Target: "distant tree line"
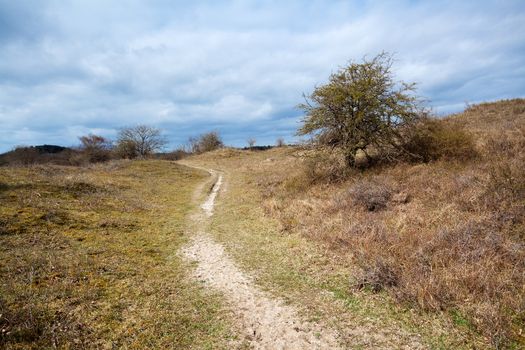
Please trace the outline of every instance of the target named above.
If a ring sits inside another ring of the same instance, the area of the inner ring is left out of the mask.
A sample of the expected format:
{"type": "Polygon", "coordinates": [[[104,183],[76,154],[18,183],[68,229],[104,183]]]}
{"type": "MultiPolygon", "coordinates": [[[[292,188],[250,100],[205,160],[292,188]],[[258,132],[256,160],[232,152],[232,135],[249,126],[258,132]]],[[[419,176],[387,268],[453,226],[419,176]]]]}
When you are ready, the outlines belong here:
{"type": "Polygon", "coordinates": [[[21,165],[27,165],[41,163],[51,163],[61,165],[78,165],[108,161],[114,159],[133,159],[160,158],[170,160],[177,160],[194,153],[202,153],[225,147],[222,139],[217,131],[206,132],[196,137],[190,137],[187,144],[169,152],[163,152],[168,140],[162,135],[162,130],[148,125],[138,125],[120,129],[115,140],[98,135],[90,134],[79,137],[80,144],[76,147],[65,147],[52,145],[32,146],[20,146],[6,153],[0,155],[0,165],[16,164],[21,165]]]}
{"type": "Polygon", "coordinates": [[[167,142],[160,129],[151,126],[143,125],[139,125],[131,127],[120,128],[116,141],[114,142],[102,136],[91,134],[79,137],[80,145],[78,149],[81,160],[91,163],[102,162],[112,159],[143,159],[149,157],[162,150],[167,142]]]}

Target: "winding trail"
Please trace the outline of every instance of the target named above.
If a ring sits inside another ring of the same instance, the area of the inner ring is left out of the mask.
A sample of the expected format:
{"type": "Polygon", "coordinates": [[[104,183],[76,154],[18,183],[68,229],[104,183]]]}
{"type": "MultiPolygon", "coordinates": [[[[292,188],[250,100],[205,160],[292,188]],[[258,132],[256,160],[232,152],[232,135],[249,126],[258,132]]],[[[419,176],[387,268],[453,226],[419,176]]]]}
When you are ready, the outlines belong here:
{"type": "MultiPolygon", "coordinates": [[[[211,192],[208,196],[206,200],[201,206],[201,207],[204,211],[206,213],[207,217],[211,217],[213,215],[213,211],[215,199],[221,187],[223,179],[223,177],[220,173],[217,180],[214,184],[211,192]]],[[[216,174],[212,171],[209,172],[213,175],[216,174]]]]}
{"type": "Polygon", "coordinates": [[[214,203],[223,182],[223,178],[221,174],[210,171],[217,179],[205,202],[201,206],[202,210],[192,216],[192,223],[195,231],[188,245],[182,249],[182,253],[188,260],[196,262],[195,277],[224,295],[238,319],[246,341],[250,344],[253,349],[283,350],[316,349],[339,349],[337,334],[331,330],[322,328],[319,324],[302,321],[293,307],[259,289],[251,277],[236,266],[234,262],[225,252],[223,246],[216,242],[205,232],[204,228],[213,214],[214,203]]]}

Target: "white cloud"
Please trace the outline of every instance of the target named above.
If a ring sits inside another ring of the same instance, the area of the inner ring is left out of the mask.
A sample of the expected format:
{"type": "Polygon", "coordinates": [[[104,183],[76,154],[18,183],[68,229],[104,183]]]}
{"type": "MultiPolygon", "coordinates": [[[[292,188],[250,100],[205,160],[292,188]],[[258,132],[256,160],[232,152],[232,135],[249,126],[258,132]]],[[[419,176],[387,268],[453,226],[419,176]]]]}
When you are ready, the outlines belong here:
{"type": "Polygon", "coordinates": [[[524,60],[525,7],[518,1],[482,1],[470,4],[447,1],[428,2],[394,1],[386,3],[335,1],[298,1],[194,2],[158,0],[154,2],[133,0],[124,5],[97,0],[86,2],[48,0],[38,9],[0,0],[0,10],[5,9],[10,21],[0,37],[0,118],[3,128],[0,152],[19,142],[40,143],[50,139],[67,144],[76,142],[76,134],[99,129],[108,135],[119,126],[145,122],[168,127],[176,125],[176,130],[167,130],[176,144],[188,136],[179,132],[193,132],[211,127],[222,128],[232,141],[242,139],[257,132],[292,135],[296,126],[279,120],[296,120],[298,113],[293,107],[301,101],[301,95],[327,79],[328,75],[350,59],[360,60],[366,54],[373,55],[383,50],[395,52],[397,60],[394,70],[399,78],[420,83],[420,93],[431,100],[438,111],[459,110],[465,102],[522,95],[525,87],[524,60]],[[28,11],[39,20],[24,26],[28,11]]]}

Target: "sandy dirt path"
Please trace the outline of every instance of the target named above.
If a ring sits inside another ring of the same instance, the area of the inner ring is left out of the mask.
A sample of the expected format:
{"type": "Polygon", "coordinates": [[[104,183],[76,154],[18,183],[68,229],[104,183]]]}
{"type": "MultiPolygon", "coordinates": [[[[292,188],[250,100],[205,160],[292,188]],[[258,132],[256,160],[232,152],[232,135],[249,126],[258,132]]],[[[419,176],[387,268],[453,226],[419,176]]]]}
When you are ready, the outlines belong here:
{"type": "Polygon", "coordinates": [[[225,252],[223,246],[216,242],[204,231],[207,221],[213,214],[214,203],[223,182],[222,175],[211,172],[217,179],[211,191],[206,200],[201,206],[202,211],[195,213],[192,218],[195,231],[188,245],[182,249],[182,253],[186,259],[196,262],[195,277],[224,295],[238,319],[240,328],[244,333],[243,337],[253,349],[291,349],[339,349],[337,334],[330,329],[323,329],[320,325],[303,321],[293,307],[259,289],[251,277],[237,267],[230,257],[225,252]]]}

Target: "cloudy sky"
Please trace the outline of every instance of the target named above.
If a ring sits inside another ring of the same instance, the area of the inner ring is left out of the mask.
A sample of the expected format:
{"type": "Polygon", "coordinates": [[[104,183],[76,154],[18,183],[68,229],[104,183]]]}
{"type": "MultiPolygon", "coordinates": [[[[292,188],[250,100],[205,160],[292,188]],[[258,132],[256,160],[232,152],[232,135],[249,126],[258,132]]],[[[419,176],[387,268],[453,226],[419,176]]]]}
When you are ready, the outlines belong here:
{"type": "Polygon", "coordinates": [[[94,133],[114,138],[119,127],[144,123],[163,128],[172,148],[185,142],[189,136],[210,130],[219,130],[228,145],[245,145],[247,137],[255,137],[258,144],[273,144],[278,136],[290,142],[302,114],[294,107],[302,101],[302,94],[325,82],[330,74],[349,61],[375,55],[384,50],[395,54],[395,78],[419,83],[419,94],[427,99],[436,112],[441,114],[462,110],[466,103],[525,96],[525,0],[475,1],[340,1],[258,0],[251,1],[109,0],[0,0],[0,153],[16,145],[47,144],[75,145],[80,135],[94,133]]]}

